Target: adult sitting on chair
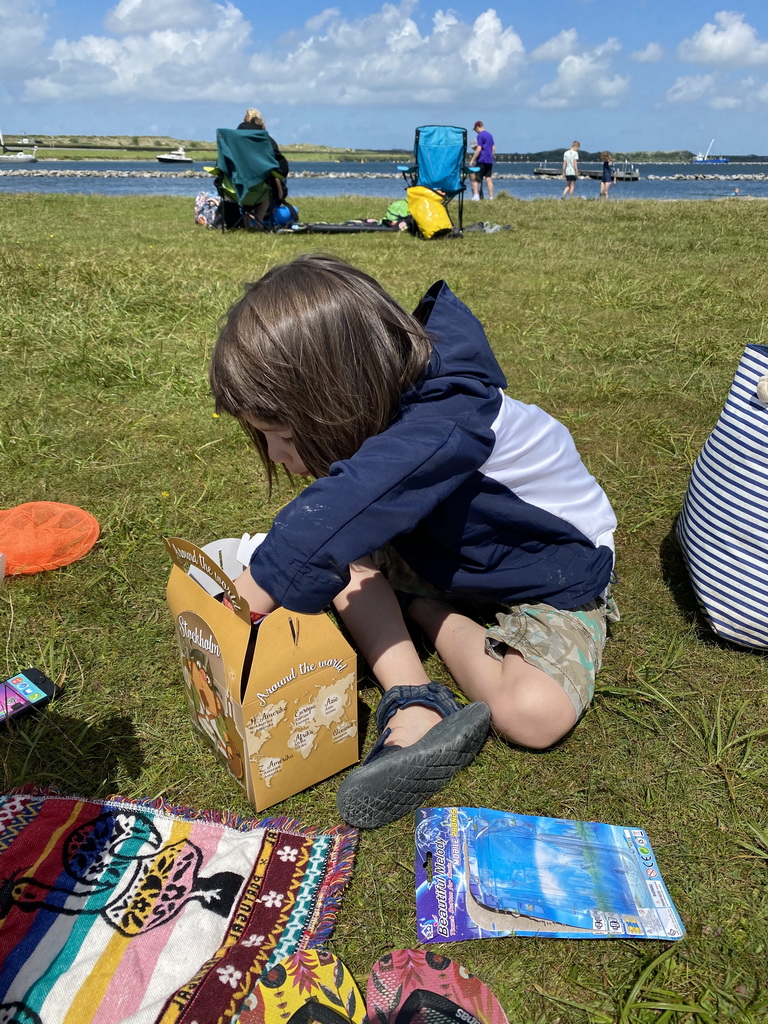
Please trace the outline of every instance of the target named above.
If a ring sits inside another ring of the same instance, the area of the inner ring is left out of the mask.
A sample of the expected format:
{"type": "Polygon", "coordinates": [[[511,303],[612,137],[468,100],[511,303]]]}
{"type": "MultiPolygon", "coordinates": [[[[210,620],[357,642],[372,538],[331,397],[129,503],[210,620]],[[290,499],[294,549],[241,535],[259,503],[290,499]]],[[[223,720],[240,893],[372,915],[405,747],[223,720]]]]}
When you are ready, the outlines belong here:
{"type": "MultiPolygon", "coordinates": [[[[245,113],[243,121],[238,125],[238,129],[250,130],[254,129],[261,130],[266,130],[264,120],[260,110],[250,107],[245,113]]],[[[275,158],[278,162],[280,174],[286,179],[289,173],[289,165],[274,139],[269,135],[275,158]]],[[[280,204],[288,192],[287,181],[272,178],[275,204],[280,204]]]]}

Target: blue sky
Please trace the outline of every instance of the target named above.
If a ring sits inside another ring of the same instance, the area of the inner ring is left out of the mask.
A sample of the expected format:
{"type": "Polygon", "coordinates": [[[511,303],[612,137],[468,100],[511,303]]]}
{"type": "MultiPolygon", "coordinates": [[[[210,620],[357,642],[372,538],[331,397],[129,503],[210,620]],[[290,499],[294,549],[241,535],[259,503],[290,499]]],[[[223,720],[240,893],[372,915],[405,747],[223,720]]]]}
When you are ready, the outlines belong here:
{"type": "Polygon", "coordinates": [[[311,142],[356,148],[411,148],[414,127],[430,122],[471,126],[479,118],[494,134],[499,152],[539,150],[567,146],[576,137],[587,150],[705,149],[714,137],[714,153],[768,153],[768,3],[750,0],[732,8],[697,0],[551,0],[486,3],[464,0],[453,7],[428,0],[344,0],[325,7],[323,1],[253,2],[246,0],[0,0],[0,129],[7,134],[161,134],[186,139],[213,139],[218,126],[236,126],[248,106],[262,109],[270,132],[282,143],[311,142]]]}

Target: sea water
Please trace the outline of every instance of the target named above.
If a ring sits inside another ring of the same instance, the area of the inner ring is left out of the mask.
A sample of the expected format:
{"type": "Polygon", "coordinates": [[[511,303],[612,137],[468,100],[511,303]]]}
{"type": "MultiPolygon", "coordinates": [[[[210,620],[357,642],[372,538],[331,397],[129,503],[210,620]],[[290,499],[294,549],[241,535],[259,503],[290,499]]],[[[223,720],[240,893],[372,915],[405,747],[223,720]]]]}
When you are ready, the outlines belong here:
{"type": "MultiPolygon", "coordinates": [[[[124,196],[178,196],[192,199],[201,190],[214,191],[212,180],[200,161],[181,169],[144,161],[39,161],[14,168],[0,164],[0,193],[55,193],[124,196]]],[[[616,183],[611,187],[609,202],[634,199],[687,200],[728,198],[737,188],[739,197],[768,198],[768,162],[719,165],[655,164],[635,164],[641,178],[637,181],[616,183]]],[[[336,197],[344,195],[381,199],[383,203],[404,197],[405,181],[395,161],[292,162],[288,196],[297,203],[304,197],[336,197]]],[[[563,179],[535,176],[536,163],[498,161],[494,168],[494,180],[497,194],[503,191],[518,200],[559,199],[564,185],[563,179]]],[[[600,181],[582,177],[576,184],[574,200],[598,199],[600,181]]],[[[376,215],[367,203],[360,216],[376,215]]],[[[471,193],[468,185],[465,200],[471,193]]]]}

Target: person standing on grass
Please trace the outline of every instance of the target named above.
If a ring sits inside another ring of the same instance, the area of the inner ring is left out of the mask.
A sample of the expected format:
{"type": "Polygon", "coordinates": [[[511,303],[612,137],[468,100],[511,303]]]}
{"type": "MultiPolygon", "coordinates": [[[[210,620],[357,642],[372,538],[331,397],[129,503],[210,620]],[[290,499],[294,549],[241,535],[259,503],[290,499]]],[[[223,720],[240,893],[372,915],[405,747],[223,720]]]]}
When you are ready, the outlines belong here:
{"type": "Polygon", "coordinates": [[[479,321],[442,280],[432,286],[411,315],[362,270],[330,255],[305,254],[264,274],[231,308],[211,355],[210,382],[217,410],[236,417],[256,447],[271,482],[280,467],[313,481],[281,510],[236,586],[256,617],[280,606],[302,613],[318,613],[334,605],[384,693],[375,714],[379,737],[366,761],[346,775],[336,794],[342,819],[359,828],[379,827],[412,812],[473,760],[486,739],[491,719],[498,734],[516,744],[538,749],[552,746],[572,729],[590,703],[610,621],[618,618],[611,595],[616,519],[605,493],[583,464],[567,428],[541,409],[505,395],[506,381],[479,321]],[[459,706],[449,688],[428,678],[405,621],[422,628],[471,704],[459,706]]]}
{"type": "Polygon", "coordinates": [[[487,187],[489,200],[494,200],[494,186],[492,177],[495,154],[495,143],[492,134],[484,129],[483,121],[475,121],[474,130],[477,134],[475,148],[469,162],[470,168],[477,167],[477,171],[471,174],[471,183],[473,192],[472,199],[476,201],[480,199],[480,188],[481,178],[487,187]]]}
{"type": "Polygon", "coordinates": [[[563,191],[561,198],[571,198],[574,193],[575,183],[579,175],[578,168],[578,163],[580,142],[576,139],[572,144],[570,149],[566,150],[563,157],[563,167],[562,172],[566,180],[566,185],[563,191]]]}
{"type": "Polygon", "coordinates": [[[604,151],[599,155],[603,162],[602,173],[600,183],[600,198],[609,198],[609,190],[612,184],[615,183],[615,170],[612,164],[612,156],[609,151],[604,151]]]}

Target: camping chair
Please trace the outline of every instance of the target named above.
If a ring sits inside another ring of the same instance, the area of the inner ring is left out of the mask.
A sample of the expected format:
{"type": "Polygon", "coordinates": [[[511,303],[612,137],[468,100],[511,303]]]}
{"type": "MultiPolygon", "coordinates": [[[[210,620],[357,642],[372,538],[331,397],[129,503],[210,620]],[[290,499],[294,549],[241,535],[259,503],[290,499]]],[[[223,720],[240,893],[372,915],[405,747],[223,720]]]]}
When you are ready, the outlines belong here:
{"type": "Polygon", "coordinates": [[[416,128],[414,150],[414,165],[397,167],[403,174],[408,187],[421,186],[430,189],[439,195],[444,206],[448,206],[452,199],[457,198],[457,224],[452,221],[461,235],[463,224],[463,197],[466,186],[467,131],[463,128],[449,126],[431,125],[416,128]]]}
{"type": "Polygon", "coordinates": [[[217,149],[217,166],[208,169],[214,176],[214,184],[221,199],[221,230],[244,228],[267,230],[264,222],[272,223],[274,210],[285,194],[284,181],[275,158],[271,140],[266,130],[218,129],[216,133],[217,149]]]}

